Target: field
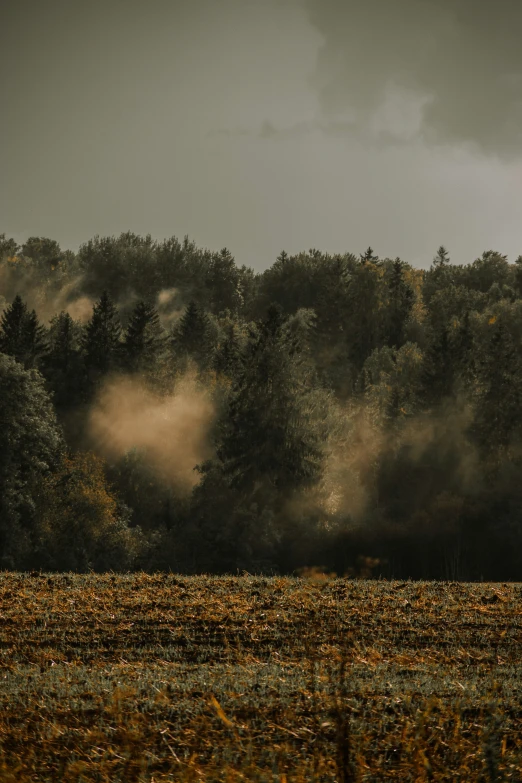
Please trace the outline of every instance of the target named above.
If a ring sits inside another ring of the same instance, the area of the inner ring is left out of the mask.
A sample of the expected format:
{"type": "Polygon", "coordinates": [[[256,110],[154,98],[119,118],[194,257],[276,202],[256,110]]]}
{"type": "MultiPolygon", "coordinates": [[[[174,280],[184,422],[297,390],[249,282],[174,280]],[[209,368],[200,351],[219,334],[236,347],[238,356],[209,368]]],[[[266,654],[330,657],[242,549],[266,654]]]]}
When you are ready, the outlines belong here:
{"type": "Polygon", "coordinates": [[[28,781],[246,781],[467,781],[522,781],[522,586],[517,584],[476,584],[373,581],[322,578],[184,577],[169,575],[76,575],[14,574],[2,572],[0,582],[0,780],[21,783],[28,781]]]}

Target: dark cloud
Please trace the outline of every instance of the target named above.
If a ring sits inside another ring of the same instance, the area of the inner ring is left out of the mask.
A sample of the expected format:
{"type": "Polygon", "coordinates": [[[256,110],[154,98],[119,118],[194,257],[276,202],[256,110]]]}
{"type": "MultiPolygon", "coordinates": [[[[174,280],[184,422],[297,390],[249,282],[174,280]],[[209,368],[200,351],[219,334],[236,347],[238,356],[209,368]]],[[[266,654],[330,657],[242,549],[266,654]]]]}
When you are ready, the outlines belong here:
{"type": "Polygon", "coordinates": [[[416,134],[433,144],[465,145],[481,153],[501,158],[513,158],[522,154],[522,2],[516,0],[409,0],[303,0],[311,23],[323,38],[312,83],[319,95],[322,111],[331,119],[348,117],[348,130],[354,121],[361,131],[382,137],[408,138],[416,134]]]}

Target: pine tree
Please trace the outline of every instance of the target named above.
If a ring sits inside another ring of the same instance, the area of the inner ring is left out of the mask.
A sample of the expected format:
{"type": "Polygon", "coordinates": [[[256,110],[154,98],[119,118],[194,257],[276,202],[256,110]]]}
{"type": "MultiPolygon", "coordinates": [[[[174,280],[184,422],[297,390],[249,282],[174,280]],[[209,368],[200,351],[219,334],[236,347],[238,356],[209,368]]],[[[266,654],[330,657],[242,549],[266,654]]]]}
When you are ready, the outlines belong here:
{"type": "Polygon", "coordinates": [[[8,306],[2,315],[0,322],[0,352],[13,356],[19,361],[23,361],[23,357],[25,352],[25,346],[24,327],[27,316],[27,307],[19,295],[17,295],[10,306],[8,306]]]}
{"type": "Polygon", "coordinates": [[[390,395],[385,408],[385,418],[390,422],[394,422],[401,416],[401,396],[400,391],[397,385],[393,385],[390,395]]]}
{"type": "Polygon", "coordinates": [[[422,296],[423,302],[426,307],[430,308],[431,300],[444,289],[453,287],[455,283],[454,274],[454,268],[450,263],[450,258],[447,250],[441,244],[433,260],[433,262],[430,268],[424,275],[422,285],[422,296]]]}
{"type": "Polygon", "coordinates": [[[36,312],[37,311],[33,310],[27,314],[25,326],[26,358],[24,363],[27,368],[36,367],[39,360],[46,350],[46,332],[44,327],[39,323],[36,312]]]}
{"type": "Polygon", "coordinates": [[[518,347],[511,333],[499,318],[492,318],[490,322],[491,334],[487,345],[481,355],[477,358],[475,391],[475,413],[472,431],[483,449],[492,450],[506,448],[513,439],[520,439],[522,432],[522,364],[518,347]]]}
{"type": "Polygon", "coordinates": [[[35,367],[38,361],[45,351],[45,329],[39,322],[35,311],[28,312],[27,307],[19,295],[17,295],[11,305],[7,307],[0,320],[0,352],[12,356],[27,368],[35,367]]]}
{"type": "Polygon", "coordinates": [[[82,344],[85,356],[85,362],[91,378],[94,381],[111,370],[116,368],[120,357],[121,345],[120,341],[121,325],[116,307],[108,293],[104,292],[98,302],[94,305],[92,317],[87,326],[82,344]]]}
{"type": "Polygon", "coordinates": [[[470,312],[467,310],[460,322],[456,333],[453,339],[452,350],[453,362],[455,370],[455,374],[458,378],[463,386],[471,382],[474,372],[474,361],[473,350],[474,342],[473,333],[470,322],[470,312]]]}
{"type": "Polygon", "coordinates": [[[389,298],[387,312],[385,332],[387,344],[393,347],[400,348],[405,341],[404,327],[413,307],[415,296],[414,291],[404,277],[404,266],[402,261],[397,257],[393,263],[389,285],[389,298]]]}
{"type": "Polygon", "coordinates": [[[441,245],[438,249],[436,254],[433,260],[433,266],[436,268],[440,268],[444,267],[450,263],[450,259],[449,254],[445,247],[441,245]]]}
{"type": "Polygon", "coordinates": [[[165,341],[157,310],[150,304],[140,301],[134,308],[126,330],[123,346],[123,364],[126,370],[133,372],[145,372],[153,369],[165,345],[165,341]]]}
{"type": "Polygon", "coordinates": [[[363,264],[377,261],[378,260],[378,256],[374,255],[374,250],[370,247],[368,247],[364,254],[360,254],[360,260],[363,264]]]}
{"type": "Polygon", "coordinates": [[[425,352],[421,377],[421,383],[422,387],[421,396],[425,404],[429,407],[435,407],[452,394],[454,381],[454,370],[447,328],[444,327],[433,334],[425,352]]]}
{"type": "Polygon", "coordinates": [[[233,378],[239,366],[240,358],[240,346],[237,334],[236,325],[230,322],[225,328],[225,334],[215,352],[212,364],[214,370],[219,373],[227,376],[233,378]]]}
{"type": "Polygon", "coordinates": [[[284,337],[282,316],[278,309],[270,308],[267,318],[251,336],[241,360],[241,366],[234,384],[217,452],[223,466],[223,472],[232,486],[242,493],[251,494],[259,487],[282,496],[312,484],[320,476],[322,449],[320,435],[314,423],[314,389],[306,374],[307,366],[302,353],[291,349],[284,337]]]}
{"type": "Polygon", "coordinates": [[[358,372],[361,370],[365,361],[378,344],[379,340],[381,289],[382,291],[381,277],[376,265],[370,262],[358,264],[351,277],[346,298],[347,322],[345,326],[345,337],[348,357],[358,372]]]}
{"type": "Polygon", "coordinates": [[[186,361],[188,357],[192,358],[201,369],[206,369],[211,361],[214,343],[210,319],[203,309],[198,306],[195,301],[191,301],[187,307],[182,317],[175,328],[173,334],[173,347],[175,356],[182,361],[186,361]]]}
{"type": "Polygon", "coordinates": [[[85,380],[85,368],[81,351],[81,344],[82,330],[80,325],[74,321],[68,313],[63,312],[52,319],[49,334],[49,348],[44,360],[42,371],[54,395],[53,402],[58,410],[72,408],[82,398],[85,380]]]}

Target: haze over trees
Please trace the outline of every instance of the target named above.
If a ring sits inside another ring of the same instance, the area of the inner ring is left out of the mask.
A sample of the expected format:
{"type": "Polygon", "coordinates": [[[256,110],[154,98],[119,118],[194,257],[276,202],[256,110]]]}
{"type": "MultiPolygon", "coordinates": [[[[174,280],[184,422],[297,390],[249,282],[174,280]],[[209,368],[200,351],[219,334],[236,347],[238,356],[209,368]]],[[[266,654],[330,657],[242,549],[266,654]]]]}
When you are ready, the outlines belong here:
{"type": "Polygon", "coordinates": [[[261,274],[237,265],[227,248],[215,253],[175,238],[161,242],[127,232],[119,237],[94,238],[73,254],[47,238],[32,237],[22,246],[0,234],[0,559],[4,567],[87,570],[162,569],[184,572],[289,572],[302,566],[324,566],[342,574],[371,557],[375,573],[403,578],[521,579],[522,564],[522,255],[511,265],[503,254],[490,250],[469,264],[453,264],[445,247],[439,247],[429,270],[416,269],[400,259],[379,258],[371,247],[361,253],[330,255],[315,249],[292,256],[282,252],[271,267],[261,274]]]}

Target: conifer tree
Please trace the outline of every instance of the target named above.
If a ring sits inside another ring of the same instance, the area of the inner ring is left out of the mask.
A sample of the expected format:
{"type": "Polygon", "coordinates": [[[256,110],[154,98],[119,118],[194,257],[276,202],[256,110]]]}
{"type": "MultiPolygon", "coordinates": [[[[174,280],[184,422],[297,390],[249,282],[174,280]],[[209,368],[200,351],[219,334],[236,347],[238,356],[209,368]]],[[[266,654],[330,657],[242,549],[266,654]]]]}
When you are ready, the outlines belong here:
{"type": "Polygon", "coordinates": [[[176,326],[173,333],[173,347],[175,356],[183,361],[190,357],[195,361],[201,369],[206,369],[211,361],[214,344],[210,319],[203,309],[192,300],[187,307],[182,317],[176,326]]]}
{"type": "Polygon", "coordinates": [[[436,406],[452,394],[454,379],[454,368],[452,360],[451,349],[448,337],[448,329],[445,327],[434,332],[425,352],[421,377],[421,383],[422,387],[421,396],[425,404],[429,407],[436,406]]]}
{"type": "Polygon", "coordinates": [[[28,312],[27,307],[19,295],[17,295],[10,306],[6,308],[0,320],[0,352],[12,356],[27,368],[34,367],[45,350],[45,329],[39,322],[35,311],[28,312]]]}
{"type": "Polygon", "coordinates": [[[17,295],[10,306],[8,306],[2,315],[0,322],[0,351],[8,355],[14,356],[18,361],[22,361],[25,352],[24,327],[27,316],[27,307],[20,296],[17,295]]]}
{"type": "Polygon", "coordinates": [[[125,333],[125,337],[123,345],[123,364],[125,369],[131,372],[139,372],[152,370],[164,347],[165,341],[157,310],[150,304],[140,301],[136,305],[133,311],[125,333]]]}
{"type": "Polygon", "coordinates": [[[312,484],[320,475],[322,450],[319,432],[314,425],[314,390],[306,373],[307,365],[302,354],[291,347],[284,338],[282,317],[278,308],[270,308],[267,318],[251,336],[241,360],[241,365],[233,388],[218,450],[224,473],[230,483],[242,493],[252,493],[258,485],[275,490],[277,494],[285,494],[312,484]]]}
{"type": "Polygon", "coordinates": [[[52,319],[49,334],[49,347],[43,363],[43,372],[54,395],[53,400],[57,409],[71,408],[81,399],[85,380],[85,368],[81,351],[82,330],[80,325],[72,320],[68,312],[62,312],[52,319]]]}
{"type": "Polygon", "coordinates": [[[98,302],[94,305],[92,317],[87,325],[82,343],[85,356],[85,363],[92,380],[95,380],[109,371],[116,368],[120,357],[121,345],[120,341],[121,327],[118,313],[115,305],[108,293],[104,292],[98,302]]]}
{"type": "Polygon", "coordinates": [[[379,306],[381,299],[381,278],[378,267],[373,263],[367,261],[357,266],[352,275],[347,293],[346,301],[348,314],[345,335],[349,359],[359,372],[365,361],[379,342],[379,306]]]}
{"type": "Polygon", "coordinates": [[[415,295],[412,288],[404,277],[404,265],[400,259],[396,258],[393,263],[389,285],[389,296],[386,328],[385,328],[387,344],[393,347],[400,348],[405,341],[405,335],[404,331],[406,322],[411,312],[414,302],[415,295]]]}
{"type": "Polygon", "coordinates": [[[374,255],[374,251],[371,247],[367,247],[369,248],[362,254],[360,254],[360,259],[361,263],[366,264],[364,263],[374,262],[378,260],[378,256],[374,255]]]}
{"type": "Polygon", "coordinates": [[[467,310],[460,322],[452,343],[452,359],[454,367],[455,375],[460,381],[462,385],[471,382],[474,374],[474,357],[473,352],[474,342],[473,333],[470,322],[470,312],[467,310]]]}
{"type": "Polygon", "coordinates": [[[422,290],[423,301],[426,306],[429,307],[432,299],[441,289],[446,288],[452,285],[452,269],[448,252],[445,247],[441,245],[433,259],[433,262],[429,270],[425,273],[423,281],[422,290]]]}
{"type": "Polygon", "coordinates": [[[433,260],[433,266],[436,268],[440,268],[445,266],[450,263],[450,259],[449,254],[445,247],[442,244],[438,249],[436,254],[433,260]]]}
{"type": "Polygon", "coordinates": [[[47,347],[46,340],[46,330],[39,321],[35,309],[27,314],[25,326],[26,358],[24,364],[28,368],[37,366],[40,358],[45,352],[47,347]]]}
{"type": "Polygon", "coordinates": [[[215,352],[212,365],[214,370],[231,378],[233,378],[239,366],[240,358],[240,346],[237,334],[237,330],[234,323],[229,323],[225,328],[225,333],[215,352]]]}
{"type": "Polygon", "coordinates": [[[520,438],[522,434],[522,365],[519,348],[513,336],[499,317],[490,319],[491,335],[481,355],[477,358],[475,391],[475,413],[472,431],[481,446],[486,450],[495,450],[505,448],[513,441],[520,438]]]}

